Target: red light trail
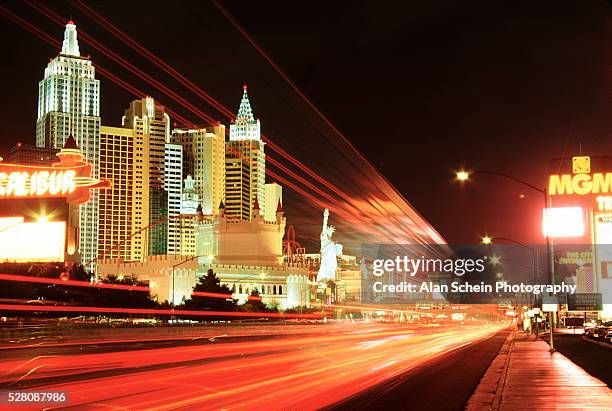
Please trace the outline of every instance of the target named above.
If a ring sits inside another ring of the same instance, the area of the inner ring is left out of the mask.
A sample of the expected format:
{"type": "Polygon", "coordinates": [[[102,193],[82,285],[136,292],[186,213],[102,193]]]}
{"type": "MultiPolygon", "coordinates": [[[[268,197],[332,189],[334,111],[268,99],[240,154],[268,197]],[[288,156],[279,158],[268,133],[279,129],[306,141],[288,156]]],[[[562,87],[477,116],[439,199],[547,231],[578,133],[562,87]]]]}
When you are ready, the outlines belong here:
{"type": "MultiPolygon", "coordinates": [[[[344,219],[349,225],[358,229],[361,235],[359,242],[372,240],[385,243],[390,242],[398,244],[419,243],[427,247],[427,243],[442,241],[434,229],[418,230],[414,223],[415,219],[422,219],[412,208],[407,209],[394,205],[393,200],[387,201],[371,196],[364,201],[350,197],[268,140],[263,139],[284,158],[288,160],[302,171],[346,201],[340,201],[292,171],[274,158],[268,157],[270,164],[292,177],[322,198],[321,200],[289,180],[268,169],[270,176],[320,207],[327,208],[344,219]],[[406,226],[412,226],[411,230],[412,234],[407,237],[406,226]]],[[[146,82],[167,94],[185,108],[211,123],[217,123],[212,118],[162,84],[146,74],[137,75],[146,82]]],[[[81,32],[84,39],[103,54],[116,61],[132,72],[141,72],[136,67],[85,33],[81,32]]],[[[36,27],[2,7],[2,14],[57,48],[59,43],[36,27]]],[[[97,64],[100,73],[138,97],[146,94],[126,82],[97,64]]],[[[60,25],[64,25],[64,19],[38,2],[26,1],[30,6],[60,25]]],[[[131,39],[130,46],[150,59],[151,54],[131,39]]],[[[168,71],[180,81],[184,81],[185,77],[179,74],[164,62],[161,68],[168,71]]],[[[233,118],[233,114],[217,102],[207,101],[227,116],[233,118]]],[[[195,126],[191,122],[171,110],[166,110],[169,114],[191,127],[195,126]]],[[[200,92],[195,91],[200,97],[210,100],[215,100],[196,87],[200,92]]],[[[114,34],[124,39],[128,36],[124,33],[114,34]]],[[[383,178],[382,185],[386,186],[390,184],[383,178]]],[[[389,195],[397,195],[393,188],[389,195]]],[[[154,63],[158,64],[162,60],[158,58],[154,63]]],[[[372,187],[384,188],[375,184],[372,187]]],[[[369,189],[364,185],[364,191],[369,189]]],[[[402,197],[403,203],[408,204],[402,197]]],[[[184,86],[190,87],[189,83],[184,86]]]]}
{"type": "MultiPolygon", "coordinates": [[[[90,6],[79,0],[72,2],[85,14],[117,38],[122,41],[144,57],[155,64],[184,86],[203,99],[221,113],[231,120],[236,117],[233,112],[209,95],[199,87],[164,61],[148,50],[135,40],[121,30],[106,18],[95,11],[90,6]]],[[[346,201],[350,203],[352,201],[350,197],[313,171],[304,165],[295,158],[268,139],[264,134],[262,138],[268,146],[301,170],[329,189],[333,192],[339,195],[346,201]]],[[[275,69],[279,70],[274,64],[275,69]]],[[[304,98],[303,94],[299,94],[304,98]]]]}
{"type": "Polygon", "coordinates": [[[313,319],[318,319],[322,318],[322,314],[318,313],[314,314],[309,313],[303,314],[299,314],[271,312],[238,312],[195,310],[169,309],[120,308],[110,307],[63,306],[35,306],[11,304],[0,304],[0,310],[11,311],[50,312],[71,312],[94,313],[125,314],[162,315],[180,315],[206,317],[240,317],[263,318],[313,319]]]}
{"type": "MultiPolygon", "coordinates": [[[[348,220],[352,220],[352,216],[338,209],[334,206],[320,200],[314,196],[283,177],[275,173],[271,170],[267,170],[269,175],[319,206],[323,208],[327,207],[348,220]]],[[[22,27],[31,32],[56,48],[60,46],[60,42],[27,21],[16,15],[3,6],[0,6],[0,12],[7,18],[13,21],[22,27]]],[[[135,87],[98,64],[96,64],[96,69],[103,75],[115,83],[136,96],[140,97],[147,94],[135,87]]],[[[167,109],[167,112],[175,118],[193,128],[197,127],[188,120],[172,110],[167,109]]],[[[273,161],[272,157],[268,157],[269,162],[273,161]]],[[[234,150],[230,150],[237,154],[240,154],[234,150]]]]}
{"type": "Polygon", "coordinates": [[[92,283],[88,281],[67,280],[63,280],[59,278],[37,277],[7,274],[0,274],[0,280],[11,281],[27,282],[48,284],[94,288],[100,288],[120,290],[149,292],[149,287],[143,286],[136,286],[120,284],[100,283],[92,283]]]}
{"type": "MultiPolygon", "coordinates": [[[[342,198],[345,202],[341,202],[284,166],[272,157],[268,157],[269,162],[333,204],[333,206],[317,199],[275,173],[269,172],[270,175],[319,206],[327,207],[344,218],[351,224],[358,222],[362,223],[361,230],[372,235],[378,239],[381,233],[371,227],[372,223],[360,209],[354,206],[354,200],[323,178],[276,145],[264,136],[261,136],[263,140],[275,151],[312,178],[342,198]]],[[[82,7],[82,11],[116,37],[159,67],[186,87],[202,98],[231,120],[235,117],[233,113],[163,61],[157,57],[92,9],[81,2],[77,2],[77,7],[82,7]]],[[[184,107],[211,124],[215,124],[216,120],[206,114],[185,99],[175,93],[170,89],[144,73],[81,30],[80,32],[85,41],[110,58],[124,65],[127,69],[172,98],[184,107]]],[[[61,26],[65,23],[63,18],[38,2],[28,0],[26,3],[61,26]]],[[[377,211],[388,218],[388,210],[378,209],[377,211]]],[[[390,236],[402,234],[401,229],[390,236]]],[[[388,226],[388,230],[392,231],[394,226],[388,226]]],[[[382,239],[388,241],[389,237],[382,239]]],[[[303,94],[296,91],[304,98],[303,94]]]]}
{"type": "Polygon", "coordinates": [[[84,407],[107,407],[138,410],[203,409],[251,409],[262,407],[269,409],[317,409],[331,404],[422,366],[441,361],[441,356],[488,338],[502,327],[482,323],[480,327],[442,327],[436,330],[420,327],[379,324],[356,324],[340,323],[327,325],[295,325],[291,327],[259,326],[236,329],[219,327],[199,335],[202,343],[193,345],[87,354],[77,353],[0,361],[0,382],[14,387],[34,385],[37,389],[67,391],[70,402],[61,406],[84,407]],[[231,337],[233,342],[224,338],[231,337]]]}

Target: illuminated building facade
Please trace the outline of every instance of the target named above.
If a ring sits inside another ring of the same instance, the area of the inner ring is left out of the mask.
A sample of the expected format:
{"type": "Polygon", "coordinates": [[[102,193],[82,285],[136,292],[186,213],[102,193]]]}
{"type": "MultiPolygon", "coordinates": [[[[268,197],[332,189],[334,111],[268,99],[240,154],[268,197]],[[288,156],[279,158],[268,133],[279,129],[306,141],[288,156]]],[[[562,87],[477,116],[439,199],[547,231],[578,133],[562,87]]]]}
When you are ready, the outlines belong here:
{"type": "Polygon", "coordinates": [[[284,261],[283,243],[286,221],[283,210],[279,208],[273,221],[266,221],[260,214],[259,206],[255,202],[252,219],[231,219],[227,214],[224,205],[220,207],[216,216],[205,216],[200,213],[195,223],[196,255],[202,256],[198,275],[203,275],[211,267],[222,283],[233,290],[234,297],[244,302],[251,291],[257,289],[265,303],[276,304],[283,308],[300,305],[306,305],[307,294],[305,285],[308,275],[308,269],[304,266],[288,264],[284,261]],[[294,300],[296,289],[303,290],[303,300],[294,300]],[[287,301],[287,291],[291,288],[291,301],[287,301]]]}
{"type": "Polygon", "coordinates": [[[100,192],[99,203],[99,220],[98,253],[99,258],[122,258],[126,260],[136,260],[142,255],[142,242],[136,243],[136,239],[131,237],[134,229],[133,220],[135,213],[135,203],[133,199],[141,194],[142,188],[136,187],[135,178],[140,169],[135,157],[133,130],[124,128],[101,126],[100,131],[100,176],[113,182],[111,189],[100,192]]]}
{"type": "Polygon", "coordinates": [[[11,163],[29,165],[50,165],[58,161],[56,154],[59,152],[59,149],[26,145],[19,143],[10,149],[9,157],[6,160],[11,163]]]}
{"type": "Polygon", "coordinates": [[[282,208],[282,186],[276,183],[269,183],[265,185],[265,212],[264,217],[266,221],[274,221],[276,212],[279,206],[282,208]]]}
{"type": "Polygon", "coordinates": [[[238,156],[231,152],[227,152],[225,160],[225,205],[224,207],[226,214],[229,218],[238,219],[249,220],[251,215],[251,168],[246,160],[238,156]]]}
{"type": "Polygon", "coordinates": [[[212,127],[197,129],[173,129],[171,141],[183,147],[183,174],[193,176],[204,214],[211,215],[216,214],[220,203],[224,200],[225,192],[225,126],[220,124],[212,127]]]}
{"type": "MultiPolygon", "coordinates": [[[[183,215],[191,215],[195,216],[198,211],[202,212],[200,201],[199,193],[198,193],[195,180],[189,175],[185,178],[181,197],[181,208],[180,213],[183,215]]],[[[194,226],[194,220],[182,218],[180,221],[179,233],[180,237],[180,249],[179,253],[182,255],[188,255],[195,256],[196,252],[194,226]]]]}
{"type": "Polygon", "coordinates": [[[79,206],[91,199],[90,189],[110,187],[110,181],[92,178],[93,166],[86,162],[74,139],[69,135],[63,147],[57,154],[58,161],[51,165],[29,165],[0,162],[0,262],[78,262],[77,244],[79,229],[79,206]]]}
{"type": "MultiPolygon", "coordinates": [[[[69,135],[73,135],[87,162],[93,165],[93,176],[98,177],[99,138],[100,118],[99,113],[100,83],[95,77],[95,69],[89,58],[80,56],[76,27],[71,20],[65,27],[64,38],[60,53],[48,63],[44,73],[44,77],[39,83],[39,94],[36,127],[36,146],[41,147],[54,148],[58,149],[62,148],[69,135]]],[[[97,257],[98,209],[98,200],[94,191],[92,198],[80,208],[79,252],[83,261],[90,261],[97,257]]]]}
{"type": "MultiPolygon", "coordinates": [[[[138,231],[168,216],[168,194],[164,188],[166,144],[170,139],[170,119],[163,106],[157,105],[152,97],[146,97],[139,100],[132,101],[129,108],[125,110],[122,121],[123,127],[132,129],[134,134],[136,163],[142,164],[142,173],[138,173],[135,177],[135,185],[143,187],[143,192],[138,194],[133,200],[135,201],[134,231],[138,231]]],[[[168,246],[168,224],[155,224],[137,236],[137,241],[141,241],[146,244],[144,248],[147,255],[157,255],[166,254],[168,246]]]]}
{"type": "Polygon", "coordinates": [[[178,217],[181,212],[182,171],[183,160],[182,155],[182,145],[167,143],[165,147],[164,184],[164,189],[167,194],[167,215],[170,218],[167,223],[167,251],[163,254],[181,254],[181,233],[182,223],[180,219],[171,217],[178,217]]]}
{"type": "Polygon", "coordinates": [[[187,256],[171,255],[148,256],[142,261],[125,261],[121,259],[104,259],[99,261],[98,270],[100,276],[105,277],[112,275],[120,275],[133,277],[148,284],[152,298],[160,303],[167,302],[173,302],[177,305],[190,298],[192,291],[198,280],[196,274],[198,267],[198,261],[187,256]]]}
{"type": "Polygon", "coordinates": [[[200,196],[198,192],[196,182],[191,175],[187,175],[183,183],[183,189],[181,195],[181,214],[190,214],[195,215],[200,205],[200,196]]]}
{"type": "MultiPolygon", "coordinates": [[[[266,203],[265,198],[266,194],[265,185],[265,160],[264,143],[261,139],[260,126],[259,120],[254,117],[245,85],[243,89],[243,95],[235,121],[230,126],[229,140],[226,147],[226,167],[228,159],[241,160],[244,166],[248,167],[250,176],[248,210],[247,216],[251,216],[256,198],[262,208],[258,212],[264,217],[266,203]]],[[[244,212],[245,204],[229,201],[227,194],[228,190],[231,191],[229,184],[236,184],[226,182],[226,203],[228,214],[244,218],[244,212]]],[[[233,162],[235,172],[237,167],[237,162],[233,162]]],[[[246,187],[243,183],[241,188],[246,187]]]]}
{"type": "Polygon", "coordinates": [[[555,269],[556,278],[566,281],[572,280],[578,287],[576,296],[568,296],[568,310],[599,312],[600,317],[607,319],[612,318],[612,156],[587,156],[581,155],[568,158],[552,159],[550,167],[552,171],[549,177],[548,192],[551,207],[545,211],[543,226],[545,233],[551,235],[554,241],[555,269]],[[584,301],[579,304],[571,299],[584,301]]]}

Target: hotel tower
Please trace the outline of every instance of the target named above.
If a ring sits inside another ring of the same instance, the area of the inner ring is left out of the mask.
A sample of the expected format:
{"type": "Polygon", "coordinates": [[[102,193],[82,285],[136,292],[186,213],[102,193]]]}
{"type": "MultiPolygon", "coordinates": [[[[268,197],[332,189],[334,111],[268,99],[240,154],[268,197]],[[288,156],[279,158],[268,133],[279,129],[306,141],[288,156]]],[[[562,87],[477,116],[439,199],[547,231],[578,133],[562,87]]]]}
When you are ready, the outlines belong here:
{"type": "Polygon", "coordinates": [[[259,212],[261,216],[265,216],[265,161],[264,144],[260,136],[260,121],[254,118],[247,92],[246,84],[243,88],[243,94],[236,119],[230,126],[230,133],[226,148],[226,185],[225,189],[226,207],[226,212],[229,217],[244,219],[252,218],[253,207],[257,199],[260,208],[259,212]]]}
{"type": "MultiPolygon", "coordinates": [[[[76,25],[70,20],[65,27],[64,39],[60,53],[49,62],[44,72],[44,77],[39,83],[39,94],[36,127],[36,143],[38,147],[61,149],[70,134],[74,137],[87,162],[93,165],[93,177],[97,179],[99,171],[100,105],[100,83],[95,77],[95,69],[89,58],[81,56],[78,43],[76,25]]],[[[79,217],[79,253],[83,262],[89,262],[97,257],[98,213],[98,193],[93,190],[91,200],[80,206],[79,217]]]]}

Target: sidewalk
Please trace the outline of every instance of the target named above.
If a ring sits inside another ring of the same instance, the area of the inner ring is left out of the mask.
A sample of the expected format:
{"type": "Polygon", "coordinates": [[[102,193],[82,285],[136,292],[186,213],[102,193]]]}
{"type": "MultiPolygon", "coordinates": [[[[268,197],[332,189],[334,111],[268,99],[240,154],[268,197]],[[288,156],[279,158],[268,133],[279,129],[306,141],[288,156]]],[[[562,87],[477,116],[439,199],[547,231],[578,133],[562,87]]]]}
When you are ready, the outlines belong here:
{"type": "Polygon", "coordinates": [[[581,409],[612,410],[612,391],[601,381],[591,376],[560,353],[549,353],[549,345],[541,340],[535,341],[535,337],[514,331],[505,342],[500,352],[487,371],[466,405],[466,410],[522,410],[581,409]]]}

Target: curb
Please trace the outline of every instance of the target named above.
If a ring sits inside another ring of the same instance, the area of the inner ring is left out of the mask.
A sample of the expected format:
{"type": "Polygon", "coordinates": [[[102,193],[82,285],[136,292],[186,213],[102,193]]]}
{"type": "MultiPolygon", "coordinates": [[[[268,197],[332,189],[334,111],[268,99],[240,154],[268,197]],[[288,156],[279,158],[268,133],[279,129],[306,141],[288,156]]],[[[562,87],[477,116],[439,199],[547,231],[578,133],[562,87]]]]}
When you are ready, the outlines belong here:
{"type": "Polygon", "coordinates": [[[511,352],[517,330],[512,330],[506,339],[499,352],[486,371],[474,392],[466,403],[465,410],[469,411],[492,410],[498,410],[505,381],[511,352]]]}
{"type": "Polygon", "coordinates": [[[611,344],[601,341],[594,340],[584,336],[581,338],[585,341],[601,346],[605,348],[612,349],[612,344],[611,344]]]}

